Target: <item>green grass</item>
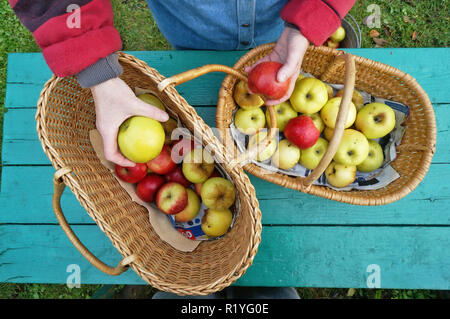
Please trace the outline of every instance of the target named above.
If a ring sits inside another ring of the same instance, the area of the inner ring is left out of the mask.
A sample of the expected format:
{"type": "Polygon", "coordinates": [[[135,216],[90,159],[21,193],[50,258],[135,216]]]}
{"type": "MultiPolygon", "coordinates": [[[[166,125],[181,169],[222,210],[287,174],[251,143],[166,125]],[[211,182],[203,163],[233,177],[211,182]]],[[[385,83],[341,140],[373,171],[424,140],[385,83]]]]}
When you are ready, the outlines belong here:
{"type": "MultiPolygon", "coordinates": [[[[363,40],[362,47],[375,47],[375,43],[370,36],[370,29],[362,23],[364,17],[370,14],[367,10],[368,4],[380,4],[382,25],[377,30],[382,38],[388,41],[387,47],[427,47],[448,46],[450,38],[449,31],[448,0],[432,0],[424,1],[408,0],[357,1],[350,13],[356,18],[361,27],[363,40]],[[417,31],[417,37],[413,41],[412,34],[417,31]]],[[[115,16],[115,24],[122,37],[124,50],[171,50],[170,46],[159,31],[144,0],[112,0],[115,16]]],[[[7,66],[7,54],[11,52],[40,52],[39,48],[26,28],[22,26],[6,1],[0,1],[0,144],[2,139],[3,125],[3,116],[6,111],[4,106],[7,66]]],[[[383,298],[394,299],[434,298],[449,297],[447,292],[427,290],[348,289],[314,288],[298,288],[301,298],[372,298],[379,299],[383,298]]],[[[101,285],[83,285],[79,288],[68,289],[65,285],[41,284],[20,284],[0,283],[0,298],[37,299],[80,298],[90,298],[101,285]]],[[[117,284],[114,291],[118,297],[125,286],[117,284]]],[[[151,289],[144,292],[150,294],[155,291],[151,289]]]]}

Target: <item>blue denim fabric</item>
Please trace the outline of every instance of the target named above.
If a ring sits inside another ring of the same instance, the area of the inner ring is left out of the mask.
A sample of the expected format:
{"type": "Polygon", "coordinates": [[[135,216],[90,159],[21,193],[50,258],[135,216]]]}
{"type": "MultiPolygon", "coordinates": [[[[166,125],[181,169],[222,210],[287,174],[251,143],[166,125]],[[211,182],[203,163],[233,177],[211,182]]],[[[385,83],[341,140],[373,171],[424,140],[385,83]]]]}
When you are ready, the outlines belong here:
{"type": "Polygon", "coordinates": [[[249,49],[262,44],[276,41],[284,28],[284,23],[279,13],[288,0],[147,0],[148,4],[159,29],[174,49],[232,50],[242,50],[249,49]]]}

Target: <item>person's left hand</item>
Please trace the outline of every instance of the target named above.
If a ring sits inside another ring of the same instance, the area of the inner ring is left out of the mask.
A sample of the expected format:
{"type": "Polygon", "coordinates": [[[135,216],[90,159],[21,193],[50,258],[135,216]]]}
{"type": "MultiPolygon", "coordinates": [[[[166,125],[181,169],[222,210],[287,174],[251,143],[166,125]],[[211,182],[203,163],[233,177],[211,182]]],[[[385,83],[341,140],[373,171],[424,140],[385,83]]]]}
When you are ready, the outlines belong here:
{"type": "Polygon", "coordinates": [[[277,100],[267,100],[265,104],[268,105],[276,105],[288,100],[292,93],[295,85],[296,80],[300,73],[302,61],[307,48],[310,42],[303,36],[299,30],[290,27],[286,27],[277,42],[275,47],[271,53],[258,61],[252,66],[245,69],[247,73],[256,65],[265,61],[275,61],[283,64],[283,65],[278,72],[277,77],[277,82],[284,82],[286,79],[291,78],[290,86],[288,92],[281,98],[277,100]]]}

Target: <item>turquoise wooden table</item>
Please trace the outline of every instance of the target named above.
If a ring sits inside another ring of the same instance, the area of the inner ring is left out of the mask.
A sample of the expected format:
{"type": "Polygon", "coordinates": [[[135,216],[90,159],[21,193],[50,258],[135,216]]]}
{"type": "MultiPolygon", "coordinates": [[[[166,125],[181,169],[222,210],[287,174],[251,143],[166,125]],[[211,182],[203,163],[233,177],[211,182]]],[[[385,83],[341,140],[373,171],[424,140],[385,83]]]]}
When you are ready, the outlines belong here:
{"type": "MultiPolygon", "coordinates": [[[[382,207],[359,207],[327,200],[280,187],[251,176],[261,206],[263,227],[261,243],[253,264],[236,284],[250,286],[341,287],[367,288],[450,289],[450,121],[450,48],[429,49],[353,49],[348,52],[391,65],[413,76],[429,95],[435,109],[437,124],[437,150],[428,174],[416,190],[400,201],[382,207]]],[[[42,150],[36,134],[34,118],[38,96],[43,85],[51,75],[40,53],[32,54],[9,54],[8,59],[7,84],[5,103],[8,110],[4,116],[0,203],[0,282],[29,283],[66,283],[75,267],[79,265],[81,284],[145,284],[132,270],[116,277],[105,275],[87,262],[71,244],[58,224],[51,205],[53,168],[42,150]]],[[[214,52],[158,51],[154,52],[129,52],[167,76],[209,63],[233,65],[244,52],[214,52]]],[[[107,238],[89,217],[69,190],[63,194],[62,204],[66,217],[81,240],[97,257],[110,264],[116,264],[121,258],[107,238]]],[[[216,72],[176,87],[211,127],[215,127],[215,106],[220,85],[224,75],[216,72]]]]}

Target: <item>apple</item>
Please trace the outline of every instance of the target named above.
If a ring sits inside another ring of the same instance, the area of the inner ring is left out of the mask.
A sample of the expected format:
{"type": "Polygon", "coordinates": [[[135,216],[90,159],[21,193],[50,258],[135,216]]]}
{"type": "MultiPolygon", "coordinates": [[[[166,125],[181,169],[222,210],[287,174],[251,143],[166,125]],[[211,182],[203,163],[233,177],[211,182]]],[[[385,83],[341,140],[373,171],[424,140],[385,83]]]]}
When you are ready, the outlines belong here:
{"type": "Polygon", "coordinates": [[[315,125],[311,117],[305,115],[301,115],[297,117],[290,120],[285,127],[284,134],[288,140],[301,149],[305,149],[314,145],[318,139],[320,135],[319,131],[315,125]]]}
{"type": "Polygon", "coordinates": [[[185,137],[182,137],[182,138],[174,142],[172,146],[171,156],[173,161],[178,164],[182,162],[185,155],[191,152],[195,147],[195,143],[193,139],[185,137]]]}
{"type": "Polygon", "coordinates": [[[160,109],[164,111],[166,111],[165,107],[161,100],[157,97],[154,95],[150,93],[139,94],[138,98],[147,103],[159,108],[160,109]]]}
{"type": "Polygon", "coordinates": [[[320,133],[325,129],[325,125],[320,115],[320,113],[316,113],[312,114],[304,114],[304,115],[309,117],[313,120],[314,124],[319,131],[320,133]]]}
{"type": "Polygon", "coordinates": [[[199,196],[191,189],[187,188],[188,203],[186,207],[180,212],[174,215],[174,218],[176,222],[187,222],[195,218],[197,215],[200,209],[201,204],[199,196]]]}
{"type": "MultiPolygon", "coordinates": [[[[340,104],[342,99],[341,97],[334,97],[327,102],[320,112],[321,117],[324,122],[326,126],[334,129],[336,122],[338,113],[340,108],[340,104]]],[[[357,114],[355,106],[351,101],[345,125],[345,128],[352,126],[355,121],[356,115],[357,114]]]]}
{"type": "Polygon", "coordinates": [[[141,116],[132,116],[126,120],[120,125],[118,135],[118,147],[123,155],[130,160],[136,163],[146,163],[158,156],[161,151],[164,144],[165,138],[164,130],[160,122],[150,118],[141,116]]]}
{"type": "MultiPolygon", "coordinates": [[[[200,197],[201,195],[201,191],[203,183],[197,183],[193,185],[196,192],[200,197]]],[[[220,173],[216,170],[218,169],[214,169],[214,170],[210,176],[209,178],[216,177],[222,177],[220,173]]]]}
{"type": "Polygon", "coordinates": [[[333,49],[338,49],[340,45],[340,43],[338,42],[333,41],[330,39],[328,39],[326,43],[326,46],[333,49]]]}
{"type": "Polygon", "coordinates": [[[255,94],[250,94],[248,89],[248,85],[247,82],[240,80],[235,87],[233,95],[235,101],[241,108],[246,109],[250,109],[257,108],[263,105],[264,104],[264,100],[259,95],[255,94]]]}
{"type": "Polygon", "coordinates": [[[251,135],[256,133],[261,129],[265,127],[266,121],[264,113],[261,109],[262,108],[244,109],[240,108],[235,114],[234,124],[239,131],[245,134],[251,135]]]}
{"type": "Polygon", "coordinates": [[[149,174],[142,180],[136,185],[136,192],[138,196],[142,201],[147,202],[153,202],[155,198],[155,196],[160,187],[165,183],[165,181],[163,177],[159,175],[151,173],[152,174],[149,174]]]}
{"type": "Polygon", "coordinates": [[[296,82],[292,95],[290,96],[290,100],[291,104],[295,111],[302,113],[309,114],[318,113],[328,100],[328,92],[325,84],[321,81],[315,78],[310,77],[306,77],[301,80],[296,82]]]}
{"type": "Polygon", "coordinates": [[[203,204],[209,208],[221,210],[226,209],[232,206],[235,200],[236,196],[236,191],[235,187],[229,180],[222,177],[212,177],[205,181],[201,189],[201,197],[203,204]]]}
{"type": "Polygon", "coordinates": [[[281,63],[273,61],[269,61],[265,62],[262,62],[253,67],[250,71],[248,75],[248,87],[252,93],[263,95],[263,99],[273,100],[277,100],[285,96],[289,88],[290,82],[290,78],[283,82],[277,82],[277,74],[279,70],[283,65],[281,63]]]}
{"type": "MultiPolygon", "coordinates": [[[[351,100],[355,106],[358,112],[364,105],[364,99],[360,92],[359,92],[356,90],[354,90],[352,96],[352,100],[351,100]]],[[[342,97],[343,95],[343,88],[336,93],[336,97],[342,97]]]]}
{"type": "Polygon", "coordinates": [[[183,174],[181,165],[178,165],[172,170],[163,176],[165,177],[166,182],[176,182],[184,186],[184,187],[188,187],[193,184],[191,182],[185,178],[184,174],[183,174]]]}
{"type": "Polygon", "coordinates": [[[115,170],[116,174],[121,180],[126,182],[129,183],[136,183],[143,179],[147,174],[147,168],[146,164],[142,163],[136,163],[136,165],[132,167],[124,167],[117,164],[115,164],[115,170]]]}
{"type": "Polygon", "coordinates": [[[184,157],[182,165],[182,170],[184,175],[190,182],[195,183],[203,183],[209,178],[212,173],[214,169],[214,160],[212,156],[207,151],[201,148],[194,149],[184,157]]]}
{"type": "Polygon", "coordinates": [[[396,123],[395,114],[392,108],[387,105],[383,103],[371,103],[364,106],[358,113],[355,124],[357,129],[361,131],[368,139],[374,139],[383,137],[389,133],[394,129],[396,123]]]}
{"type": "Polygon", "coordinates": [[[299,74],[296,80],[296,82],[301,80],[301,79],[305,78],[305,76],[301,74],[299,74]]]}
{"type": "MultiPolygon", "coordinates": [[[[266,146],[260,147],[257,148],[258,154],[255,159],[262,162],[267,160],[273,155],[276,150],[277,146],[277,142],[275,138],[268,142],[270,143],[266,146]]],[[[260,131],[254,135],[249,139],[248,148],[249,149],[253,148],[254,147],[260,143],[265,139],[267,135],[267,131],[260,131]]]]}
{"type": "Polygon", "coordinates": [[[311,170],[315,169],[321,160],[325,153],[328,147],[328,143],[325,139],[320,137],[314,145],[308,148],[301,151],[301,154],[299,162],[301,165],[311,170]]]}
{"type": "Polygon", "coordinates": [[[330,36],[330,40],[334,41],[335,42],[340,42],[344,40],[346,34],[345,29],[341,26],[339,26],[337,30],[330,36]]]}
{"type": "MultiPolygon", "coordinates": [[[[289,120],[297,116],[298,116],[297,112],[293,109],[289,101],[286,101],[279,104],[273,106],[276,115],[277,123],[277,127],[280,132],[284,131],[285,126],[289,120]]],[[[270,115],[268,109],[266,109],[265,115],[268,126],[270,127],[270,115]]]]}
{"type": "Polygon", "coordinates": [[[337,151],[333,159],[338,163],[346,165],[353,165],[355,166],[360,164],[367,158],[369,151],[369,144],[367,138],[360,132],[356,130],[352,129],[345,129],[340,143],[337,151]]]}
{"type": "Polygon", "coordinates": [[[163,175],[168,173],[174,169],[175,169],[176,165],[176,164],[172,159],[171,154],[171,150],[170,146],[166,145],[164,145],[159,155],[155,158],[148,162],[147,163],[148,168],[153,172],[157,174],[163,175]]]}
{"type": "Polygon", "coordinates": [[[328,96],[328,100],[329,99],[333,98],[334,94],[334,90],[333,90],[332,86],[326,83],[324,83],[327,89],[328,96]]]}
{"type": "Polygon", "coordinates": [[[166,122],[162,122],[161,124],[163,127],[165,134],[165,142],[163,142],[167,145],[169,145],[173,143],[172,137],[172,133],[178,126],[178,124],[176,120],[172,118],[169,118],[166,122]]]}
{"type": "Polygon", "coordinates": [[[323,131],[325,139],[329,141],[331,141],[332,137],[334,133],[334,129],[327,127],[325,127],[324,131],[323,131]]]}
{"type": "Polygon", "coordinates": [[[334,161],[333,160],[327,168],[326,167],[325,173],[327,180],[332,186],[342,188],[340,187],[345,187],[349,185],[355,181],[356,177],[356,166],[350,165],[340,164],[334,161]]]}
{"type": "Polygon", "coordinates": [[[375,170],[379,168],[382,164],[384,160],[384,154],[382,149],[379,143],[373,140],[369,140],[369,152],[367,157],[361,164],[357,165],[357,169],[362,172],[370,172],[375,170]]]}
{"type": "Polygon", "coordinates": [[[221,210],[211,209],[207,209],[202,219],[201,223],[201,227],[206,236],[212,237],[216,237],[224,235],[228,230],[231,224],[233,216],[231,210],[227,209],[221,210]]]}
{"type": "Polygon", "coordinates": [[[284,139],[278,143],[278,147],[273,156],[272,157],[272,163],[277,167],[281,169],[288,170],[294,167],[298,162],[300,158],[300,149],[295,145],[288,140],[284,139]]]}
{"type": "Polygon", "coordinates": [[[164,213],[170,215],[176,214],[180,212],[187,206],[188,202],[188,197],[187,192],[185,187],[178,183],[173,182],[169,182],[162,185],[157,192],[156,197],[156,203],[158,208],[164,213]]]}

